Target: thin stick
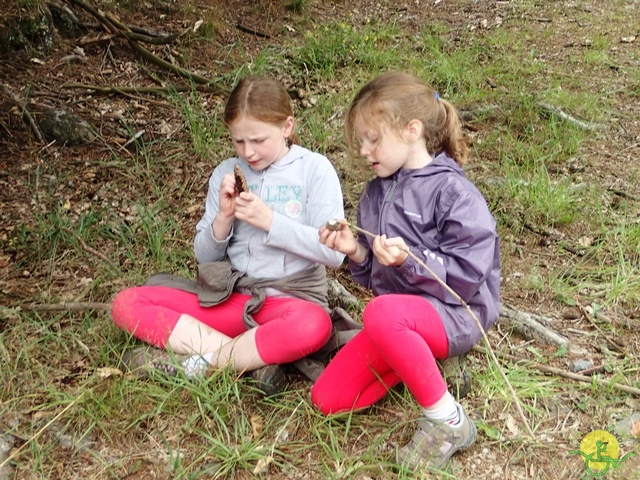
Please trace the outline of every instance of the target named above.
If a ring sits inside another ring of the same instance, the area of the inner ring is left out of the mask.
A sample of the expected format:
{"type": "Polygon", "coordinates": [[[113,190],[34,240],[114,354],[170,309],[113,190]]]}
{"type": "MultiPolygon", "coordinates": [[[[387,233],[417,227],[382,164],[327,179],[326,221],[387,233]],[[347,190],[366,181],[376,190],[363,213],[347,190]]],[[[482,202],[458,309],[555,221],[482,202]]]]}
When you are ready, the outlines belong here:
{"type": "Polygon", "coordinates": [[[93,302],[64,302],[56,304],[37,304],[33,303],[19,306],[20,307],[15,308],[24,311],[70,311],[93,310],[109,310],[111,306],[111,303],[93,302]]]}
{"type": "Polygon", "coordinates": [[[607,128],[606,125],[589,122],[578,119],[568,114],[562,110],[552,105],[543,102],[539,102],[538,105],[544,113],[548,114],[552,114],[557,116],[566,121],[586,130],[603,130],[607,128]]]}
{"type": "Polygon", "coordinates": [[[267,38],[267,39],[271,38],[271,35],[258,31],[249,27],[247,27],[237,22],[236,26],[238,29],[246,33],[249,33],[262,38],[267,38]]]}
{"type": "Polygon", "coordinates": [[[216,94],[220,93],[220,89],[216,87],[206,86],[207,85],[179,86],[155,87],[124,87],[102,86],[79,84],[64,84],[59,88],[68,89],[81,89],[92,90],[94,94],[99,94],[103,95],[115,93],[123,94],[130,93],[142,93],[163,94],[177,92],[187,92],[194,90],[206,92],[210,92],[216,94]]]}
{"type": "Polygon", "coordinates": [[[66,227],[62,227],[61,229],[74,236],[75,236],[78,241],[81,245],[84,250],[96,256],[106,262],[110,264],[110,261],[105,255],[89,246],[82,240],[82,238],[70,229],[66,227]]]}
{"type": "Polygon", "coordinates": [[[620,353],[624,353],[624,348],[614,340],[607,335],[595,322],[586,308],[574,296],[576,304],[586,320],[595,328],[616,352],[620,353]]]}
{"type": "Polygon", "coordinates": [[[22,114],[27,120],[32,130],[38,141],[42,143],[46,143],[44,139],[41,131],[37,123],[32,116],[26,107],[14,93],[10,90],[8,86],[3,83],[0,83],[0,89],[13,101],[16,106],[22,110],[22,114]]]}
{"type": "MultiPolygon", "coordinates": [[[[595,381],[597,383],[604,386],[610,386],[619,390],[633,395],[640,396],[640,389],[639,389],[623,384],[611,382],[610,380],[602,379],[595,377],[569,372],[558,368],[540,364],[526,359],[519,358],[509,354],[499,353],[498,357],[517,363],[525,363],[543,372],[586,383],[591,383],[595,381]]],[[[486,350],[476,346],[472,349],[481,353],[486,353],[486,350]]]]}
{"type": "Polygon", "coordinates": [[[83,392],[77,397],[44,426],[30,438],[11,455],[0,464],[0,469],[2,469],[7,463],[18,455],[22,449],[28,445],[39,436],[54,422],[63,414],[78,402],[83,396],[85,392],[83,392]]]}
{"type": "MultiPolygon", "coordinates": [[[[497,368],[507,385],[515,401],[516,408],[527,431],[531,438],[535,440],[535,436],[522,409],[516,393],[506,375],[502,369],[494,352],[491,346],[488,338],[479,320],[470,308],[468,304],[452,289],[442,280],[419,258],[406,248],[398,247],[401,250],[405,252],[423,267],[424,267],[431,276],[464,306],[479,328],[488,350],[497,368]]],[[[355,225],[353,225],[346,221],[340,222],[358,231],[375,239],[376,235],[355,225]]]]}

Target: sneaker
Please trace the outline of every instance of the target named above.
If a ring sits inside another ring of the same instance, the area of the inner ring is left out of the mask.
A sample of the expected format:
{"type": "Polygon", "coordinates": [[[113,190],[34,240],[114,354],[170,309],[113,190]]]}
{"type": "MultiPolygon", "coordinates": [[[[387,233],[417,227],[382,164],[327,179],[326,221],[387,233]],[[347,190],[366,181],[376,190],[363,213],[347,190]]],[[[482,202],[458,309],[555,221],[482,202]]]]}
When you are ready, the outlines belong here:
{"type": "Polygon", "coordinates": [[[465,365],[465,355],[453,357],[438,361],[439,366],[447,384],[449,391],[458,401],[464,398],[470,392],[471,386],[471,376],[465,365]]]}
{"type": "Polygon", "coordinates": [[[176,355],[166,351],[147,346],[141,346],[128,351],[123,354],[120,363],[120,369],[124,372],[132,373],[142,379],[150,378],[155,374],[160,374],[171,377],[176,375],[179,367],[179,362],[176,355]]]}
{"type": "Polygon", "coordinates": [[[255,381],[255,386],[263,392],[266,397],[271,396],[282,392],[286,389],[287,383],[287,378],[284,366],[275,364],[277,365],[268,365],[249,372],[248,376],[255,381]]]}
{"type": "Polygon", "coordinates": [[[419,468],[431,468],[440,470],[444,467],[455,452],[468,448],[475,442],[477,435],[476,426],[463,409],[461,405],[457,404],[458,411],[463,425],[458,428],[453,428],[445,423],[423,417],[418,421],[419,429],[410,441],[398,451],[398,463],[403,466],[412,470],[419,468]]]}

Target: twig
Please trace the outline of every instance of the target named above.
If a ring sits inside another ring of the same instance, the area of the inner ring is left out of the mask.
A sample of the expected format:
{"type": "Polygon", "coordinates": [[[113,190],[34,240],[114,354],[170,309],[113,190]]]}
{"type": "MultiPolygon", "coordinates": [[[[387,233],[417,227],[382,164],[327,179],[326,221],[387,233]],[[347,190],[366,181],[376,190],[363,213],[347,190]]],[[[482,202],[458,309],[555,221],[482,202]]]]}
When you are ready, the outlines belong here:
{"type": "Polygon", "coordinates": [[[247,27],[237,22],[236,26],[238,29],[246,33],[249,33],[262,38],[270,39],[271,35],[264,33],[260,32],[249,27],[247,27]]]}
{"type": "Polygon", "coordinates": [[[623,345],[621,345],[610,337],[594,322],[586,308],[576,298],[575,301],[577,306],[586,320],[592,325],[617,353],[624,353],[623,345]]]}
{"type": "Polygon", "coordinates": [[[66,227],[62,227],[61,229],[74,236],[75,236],[78,241],[81,245],[84,250],[98,257],[108,263],[112,263],[105,255],[89,246],[83,241],[81,237],[70,229],[66,227]]]}
{"type": "MultiPolygon", "coordinates": [[[[409,250],[401,247],[397,247],[401,250],[407,253],[417,262],[442,286],[462,304],[476,323],[481,333],[490,354],[497,368],[507,385],[515,401],[516,408],[525,427],[531,438],[535,440],[535,436],[522,409],[516,393],[511,384],[508,378],[502,369],[491,346],[488,338],[479,320],[470,308],[468,304],[450,287],[441,279],[419,258],[409,250]]],[[[374,238],[376,235],[355,225],[351,224],[345,220],[342,220],[341,223],[353,228],[357,231],[374,238]]]]}
{"type": "Polygon", "coordinates": [[[551,23],[552,21],[551,19],[543,17],[536,17],[522,16],[521,18],[525,20],[535,21],[545,23],[551,23]]]}
{"type": "Polygon", "coordinates": [[[106,41],[108,41],[118,36],[117,34],[110,33],[108,34],[100,34],[96,36],[92,37],[83,37],[79,42],[80,45],[83,46],[95,43],[106,41]]]}
{"type": "Polygon", "coordinates": [[[618,190],[612,188],[608,188],[607,190],[615,195],[619,196],[623,198],[635,201],[639,201],[638,197],[633,196],[626,192],[618,190]]]}
{"type": "Polygon", "coordinates": [[[23,449],[38,437],[48,428],[61,416],[68,410],[78,402],[83,396],[85,392],[84,391],[53,418],[22,445],[17,449],[7,458],[0,464],[0,470],[11,460],[17,456],[20,452],[23,449]]]}
{"type": "Polygon", "coordinates": [[[18,107],[22,110],[22,115],[27,118],[33,132],[38,140],[42,143],[46,143],[44,139],[41,131],[38,125],[30,113],[20,100],[18,96],[11,91],[8,86],[3,83],[0,83],[0,88],[14,103],[18,107]]]}
{"type": "Polygon", "coordinates": [[[194,90],[217,93],[221,90],[217,87],[204,85],[182,86],[152,87],[114,87],[108,86],[104,87],[92,85],[78,84],[65,84],[60,87],[64,89],[72,89],[74,88],[92,90],[94,94],[109,94],[118,93],[122,94],[137,93],[153,93],[162,94],[174,92],[187,92],[194,90]]]}
{"type": "Polygon", "coordinates": [[[603,130],[607,128],[606,125],[583,121],[576,118],[568,114],[560,109],[549,104],[543,102],[539,102],[538,105],[546,114],[552,114],[557,116],[566,121],[586,130],[603,130]]]}
{"type": "Polygon", "coordinates": [[[94,302],[64,302],[57,304],[37,304],[33,303],[19,306],[14,310],[31,311],[69,311],[92,310],[108,310],[112,307],[110,303],[94,302]]]}
{"type": "MultiPolygon", "coordinates": [[[[519,358],[509,354],[499,353],[498,356],[503,359],[511,361],[515,363],[525,363],[543,372],[586,383],[591,383],[595,381],[597,383],[604,386],[608,386],[633,395],[640,396],[640,389],[635,388],[624,384],[615,383],[608,380],[590,376],[583,375],[566,371],[555,367],[544,365],[524,359],[519,358]]],[[[472,350],[486,354],[486,351],[480,347],[475,346],[472,350]]]]}

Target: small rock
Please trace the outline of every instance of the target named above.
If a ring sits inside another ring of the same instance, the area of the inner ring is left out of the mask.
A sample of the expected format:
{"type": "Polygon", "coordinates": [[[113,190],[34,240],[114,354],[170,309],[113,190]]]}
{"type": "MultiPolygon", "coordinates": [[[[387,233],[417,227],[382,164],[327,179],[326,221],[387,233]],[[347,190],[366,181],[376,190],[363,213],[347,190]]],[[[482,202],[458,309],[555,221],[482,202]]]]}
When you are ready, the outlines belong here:
{"type": "Polygon", "coordinates": [[[581,360],[577,360],[573,362],[569,365],[569,370],[574,373],[575,373],[590,369],[593,365],[593,361],[588,359],[583,359],[581,360]]]}
{"type": "Polygon", "coordinates": [[[10,452],[13,447],[15,440],[12,435],[6,434],[0,434],[0,464],[4,464],[0,469],[0,480],[8,480],[13,478],[13,468],[11,464],[7,462],[5,465],[4,462],[9,458],[10,452]]]}

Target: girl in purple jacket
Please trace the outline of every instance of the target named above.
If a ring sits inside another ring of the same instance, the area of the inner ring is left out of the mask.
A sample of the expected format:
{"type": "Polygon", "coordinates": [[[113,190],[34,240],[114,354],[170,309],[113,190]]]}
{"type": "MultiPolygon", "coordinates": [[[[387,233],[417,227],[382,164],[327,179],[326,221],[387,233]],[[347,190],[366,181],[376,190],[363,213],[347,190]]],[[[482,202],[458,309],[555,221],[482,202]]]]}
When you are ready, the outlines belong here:
{"type": "Polygon", "coordinates": [[[408,444],[398,451],[398,462],[409,468],[425,467],[442,469],[455,452],[469,447],[476,440],[476,426],[448,389],[436,361],[464,354],[483,337],[478,325],[463,305],[431,275],[436,275],[465,301],[486,331],[496,321],[499,310],[499,244],[495,221],[481,193],[465,176],[462,167],[467,159],[468,149],[456,111],[449,102],[439,97],[432,87],[413,75],[388,71],[368,83],[358,92],[348,111],[345,127],[347,144],[351,152],[364,158],[376,175],[361,195],[357,213],[357,226],[373,235],[359,233],[356,239],[345,223],[337,232],[323,227],[318,231],[321,243],[348,256],[354,280],[373,291],[375,297],[363,310],[363,330],[336,355],[312,388],[312,401],[325,414],[368,408],[380,399],[396,384],[404,382],[424,411],[416,433],[408,444]],[[416,258],[429,267],[430,273],[416,258]]]}

